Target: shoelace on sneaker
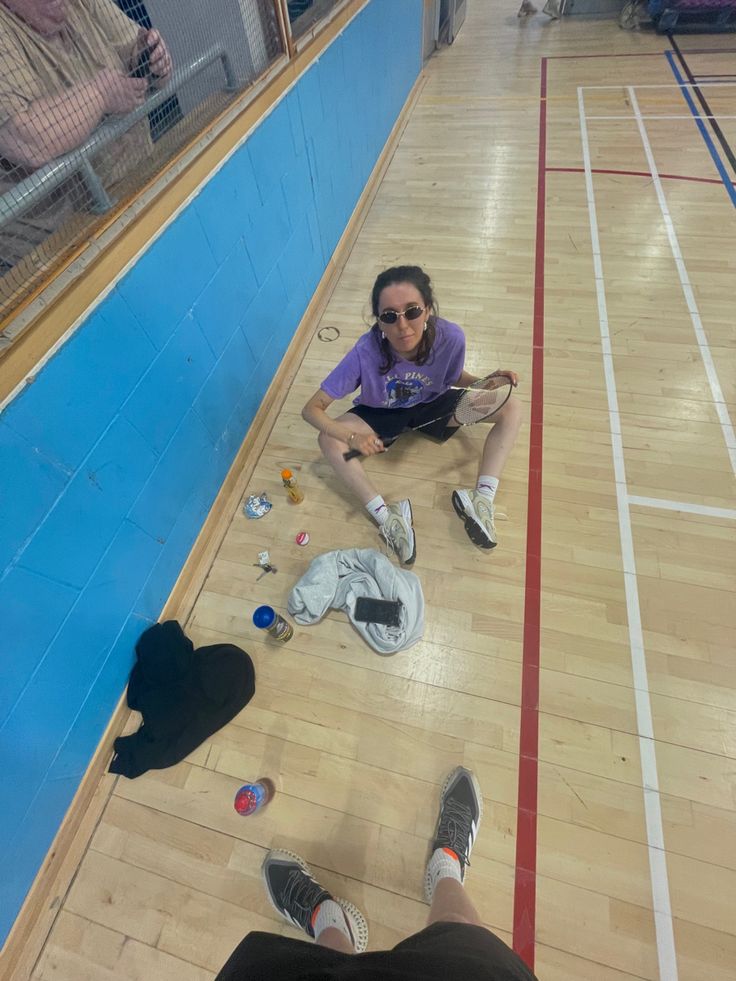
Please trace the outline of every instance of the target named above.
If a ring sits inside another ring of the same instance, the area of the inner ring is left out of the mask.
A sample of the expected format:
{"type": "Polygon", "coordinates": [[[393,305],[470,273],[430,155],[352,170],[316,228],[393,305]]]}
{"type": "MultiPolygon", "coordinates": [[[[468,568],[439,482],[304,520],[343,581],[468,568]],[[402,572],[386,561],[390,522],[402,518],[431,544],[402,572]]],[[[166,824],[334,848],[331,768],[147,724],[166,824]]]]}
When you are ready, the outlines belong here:
{"type": "Polygon", "coordinates": [[[463,868],[470,866],[468,847],[472,824],[472,816],[470,808],[450,797],[442,807],[440,822],[436,840],[439,843],[438,847],[449,847],[457,856],[463,868]]]}
{"type": "Polygon", "coordinates": [[[327,895],[326,890],[313,880],[309,878],[303,870],[292,870],[289,874],[280,903],[303,928],[309,932],[311,916],[314,909],[327,895]]]}
{"type": "Polygon", "coordinates": [[[395,515],[387,519],[382,526],[387,543],[393,548],[398,544],[397,532],[400,534],[403,529],[401,523],[395,515]]]}
{"type": "Polygon", "coordinates": [[[385,539],[390,548],[395,552],[401,547],[401,536],[404,531],[403,525],[400,519],[395,515],[391,515],[384,523],[381,527],[385,539]]]}

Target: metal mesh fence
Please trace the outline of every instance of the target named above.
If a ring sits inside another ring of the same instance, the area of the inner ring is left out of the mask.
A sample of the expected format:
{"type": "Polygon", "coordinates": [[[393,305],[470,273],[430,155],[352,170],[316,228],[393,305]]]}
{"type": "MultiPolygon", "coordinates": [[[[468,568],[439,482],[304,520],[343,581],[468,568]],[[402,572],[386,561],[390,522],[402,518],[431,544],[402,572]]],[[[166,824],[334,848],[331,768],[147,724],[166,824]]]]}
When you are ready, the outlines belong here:
{"type": "Polygon", "coordinates": [[[341,0],[287,0],[287,7],[292,36],[297,39],[314,27],[327,13],[338,4],[341,0]]]}
{"type": "MultiPolygon", "coordinates": [[[[79,0],[0,0],[0,317],[4,317],[71,250],[79,246],[114,206],[130,197],[211,121],[234,97],[260,77],[284,50],[274,0],[79,0]]],[[[12,341],[12,326],[0,335],[0,351],[12,341]]]]}

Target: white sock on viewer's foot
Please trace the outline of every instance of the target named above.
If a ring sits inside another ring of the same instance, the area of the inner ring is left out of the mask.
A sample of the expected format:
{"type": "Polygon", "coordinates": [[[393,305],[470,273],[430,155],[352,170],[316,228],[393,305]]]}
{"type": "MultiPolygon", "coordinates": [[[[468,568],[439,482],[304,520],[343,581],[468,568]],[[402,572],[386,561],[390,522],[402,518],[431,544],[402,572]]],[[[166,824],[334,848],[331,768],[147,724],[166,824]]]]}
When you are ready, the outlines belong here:
{"type": "Polygon", "coordinates": [[[312,922],[315,939],[327,928],[335,928],[341,931],[355,947],[355,941],[349,928],[346,916],[341,906],[335,900],[324,900],[314,912],[312,922]]]}
{"type": "Polygon", "coordinates": [[[481,475],[478,479],[476,487],[477,491],[493,501],[499,484],[499,479],[493,476],[487,475],[481,475]]]}
{"type": "Polygon", "coordinates": [[[378,495],[365,505],[366,509],[380,526],[385,522],[388,517],[389,513],[386,503],[382,496],[378,495]]]}
{"type": "Polygon", "coordinates": [[[432,897],[437,884],[442,878],[450,878],[454,879],[462,884],[462,870],[460,862],[454,852],[446,848],[436,848],[428,862],[427,871],[431,885],[430,894],[432,897]]]}

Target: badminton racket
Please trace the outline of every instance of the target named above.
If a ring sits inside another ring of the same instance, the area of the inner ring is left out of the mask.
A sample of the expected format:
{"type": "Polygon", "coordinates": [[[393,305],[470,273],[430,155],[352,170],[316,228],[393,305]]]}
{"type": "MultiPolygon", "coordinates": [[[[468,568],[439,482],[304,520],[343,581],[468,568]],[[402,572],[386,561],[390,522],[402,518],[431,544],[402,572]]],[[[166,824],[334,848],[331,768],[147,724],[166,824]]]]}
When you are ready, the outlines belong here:
{"type": "MultiPolygon", "coordinates": [[[[471,425],[488,419],[500,410],[507,402],[512,392],[513,386],[511,379],[505,375],[493,373],[480,379],[467,388],[451,388],[450,391],[457,394],[456,400],[445,413],[415,426],[408,426],[406,430],[417,431],[441,420],[453,418],[461,426],[471,425]]],[[[343,454],[345,461],[350,460],[362,455],[358,449],[352,449],[343,454]]]]}

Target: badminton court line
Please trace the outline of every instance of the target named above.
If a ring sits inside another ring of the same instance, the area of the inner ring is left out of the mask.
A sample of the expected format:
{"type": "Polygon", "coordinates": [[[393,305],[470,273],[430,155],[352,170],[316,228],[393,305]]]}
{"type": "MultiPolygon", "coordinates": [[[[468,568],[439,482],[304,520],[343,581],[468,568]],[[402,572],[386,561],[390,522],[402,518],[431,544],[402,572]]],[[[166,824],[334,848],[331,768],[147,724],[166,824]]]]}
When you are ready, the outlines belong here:
{"type": "Polygon", "coordinates": [[[685,82],[675,61],[674,51],[664,51],[665,57],[672,72],[681,90],[682,96],[689,109],[704,143],[722,180],[732,204],[736,207],[736,191],[731,183],[730,176],[720,155],[693,99],[692,93],[688,90],[688,83],[685,82]]]}
{"type": "Polygon", "coordinates": [[[653,908],[660,981],[677,981],[678,975],[659,789],[655,743],[638,587],[618,401],[611,347],[601,253],[583,91],[578,87],[578,106],[595,281],[604,372],[608,404],[627,615],[643,791],[653,908]]]}
{"type": "MultiPolygon", "coordinates": [[[[677,115],[649,115],[641,117],[648,120],[692,120],[692,115],[675,114],[677,115]]],[[[631,120],[631,114],[615,114],[613,115],[587,115],[587,120],[631,120]]],[[[701,112],[698,116],[702,119],[716,119],[731,120],[736,119],[736,115],[707,115],[701,112]]]]}
{"type": "MultiPolygon", "coordinates": [[[[588,85],[580,87],[585,91],[594,90],[617,90],[626,88],[643,89],[652,89],[669,88],[680,89],[684,87],[697,87],[692,83],[683,81],[681,84],[670,83],[648,84],[639,84],[632,86],[628,86],[624,83],[617,85],[588,85]]],[[[736,81],[715,81],[713,82],[705,82],[699,83],[700,85],[717,86],[724,86],[724,87],[736,85],[736,81]]]]}
{"type": "Polygon", "coordinates": [[[633,87],[628,87],[628,93],[639,130],[652,179],[664,221],[671,250],[699,349],[702,358],[716,411],[721,427],[734,474],[736,474],[736,435],[730,418],[721,386],[689,278],[657,168],[648,136],[633,87]]]}
{"type": "Polygon", "coordinates": [[[628,499],[629,504],[657,509],[661,509],[710,517],[736,520],[736,510],[732,509],[669,500],[629,494],[628,499]]]}

